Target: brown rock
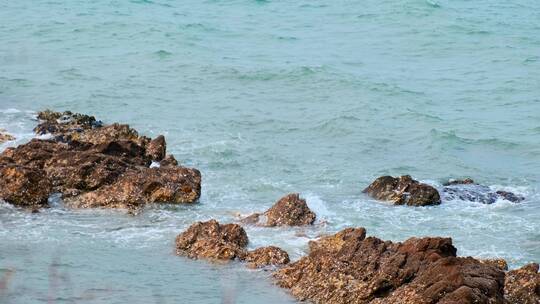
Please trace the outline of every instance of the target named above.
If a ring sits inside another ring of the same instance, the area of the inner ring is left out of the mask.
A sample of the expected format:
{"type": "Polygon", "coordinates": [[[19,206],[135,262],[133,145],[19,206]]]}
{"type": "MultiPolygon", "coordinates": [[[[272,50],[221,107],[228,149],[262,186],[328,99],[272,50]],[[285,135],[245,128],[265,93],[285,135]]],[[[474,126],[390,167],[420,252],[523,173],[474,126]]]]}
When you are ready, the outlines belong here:
{"type": "Polygon", "coordinates": [[[290,262],[289,256],[287,252],[278,247],[272,246],[262,247],[252,251],[249,251],[245,257],[245,261],[248,263],[248,267],[253,268],[259,268],[267,266],[279,266],[287,264],[290,262]]]}
{"type": "Polygon", "coordinates": [[[64,141],[70,140],[72,135],[101,126],[101,122],[96,121],[95,117],[71,112],[70,111],[62,112],[55,112],[48,110],[37,113],[37,118],[41,121],[34,130],[38,134],[51,134],[61,140],[64,141]]]}
{"type": "Polygon", "coordinates": [[[33,208],[46,205],[48,198],[52,191],[52,185],[42,170],[38,169],[24,167],[19,165],[10,164],[10,165],[0,165],[0,199],[20,207],[28,207],[33,208]]]}
{"type": "Polygon", "coordinates": [[[505,259],[499,258],[496,258],[492,259],[478,259],[481,263],[495,267],[503,271],[507,271],[508,269],[508,265],[505,259]]]}
{"type": "Polygon", "coordinates": [[[166,154],[166,143],[165,138],[163,135],[159,135],[158,137],[149,142],[149,143],[146,148],[148,157],[152,160],[156,161],[160,161],[163,160],[166,154]]]}
{"type": "Polygon", "coordinates": [[[316,218],[316,214],[309,209],[305,200],[301,198],[298,193],[292,193],[283,197],[278,201],[269,209],[262,214],[256,213],[249,216],[243,219],[242,222],[252,224],[258,224],[266,226],[300,226],[313,224],[316,218]]]}
{"type": "Polygon", "coordinates": [[[197,201],[200,196],[201,186],[201,176],[199,170],[180,167],[166,167],[164,168],[149,168],[129,169],[113,183],[109,185],[103,186],[96,190],[81,195],[68,200],[66,204],[72,207],[83,208],[103,207],[108,208],[139,208],[148,203],[193,203],[197,201]]]}
{"type": "Polygon", "coordinates": [[[365,237],[365,230],[361,228],[343,230],[335,235],[322,238],[318,241],[310,242],[310,254],[274,273],[278,285],[290,289],[292,294],[300,300],[309,300],[315,303],[406,303],[410,304],[425,303],[503,303],[502,291],[504,278],[504,273],[496,268],[483,264],[472,258],[459,258],[455,256],[456,252],[450,238],[412,238],[402,243],[395,243],[372,237],[365,237]]]}
{"type": "Polygon", "coordinates": [[[201,258],[219,260],[232,260],[238,258],[243,259],[246,254],[245,248],[248,242],[248,238],[244,229],[240,226],[236,224],[227,224],[221,225],[215,220],[211,220],[206,222],[198,222],[190,226],[187,230],[176,237],[176,253],[191,258],[197,259],[201,258]]]}
{"type": "Polygon", "coordinates": [[[45,204],[50,191],[61,192],[69,206],[80,207],[138,208],[147,203],[193,203],[199,198],[201,189],[201,178],[199,170],[180,167],[171,154],[164,159],[166,150],[165,139],[162,135],[151,141],[127,125],[115,124],[104,126],[92,116],[66,112],[43,111],[39,113],[40,124],[35,129],[39,134],[51,133],[54,139],[48,140],[35,139],[26,144],[13,148],[8,148],[0,154],[0,167],[17,168],[9,171],[3,173],[10,174],[11,178],[3,180],[2,196],[6,201],[18,204],[45,204]],[[48,187],[43,187],[43,197],[24,179],[35,181],[37,176],[41,177],[48,187]],[[162,160],[163,168],[148,168],[152,160],[162,160]],[[21,190],[21,194],[14,193],[14,189],[21,190]],[[23,198],[29,201],[24,203],[23,198]]]}
{"type": "Polygon", "coordinates": [[[172,166],[178,166],[178,162],[174,157],[173,155],[166,155],[166,157],[162,160],[160,161],[160,165],[161,167],[172,166]]]}
{"type": "Polygon", "coordinates": [[[540,280],[539,265],[535,262],[530,264],[526,265],[521,268],[507,272],[505,280],[505,298],[508,304],[536,304],[540,303],[540,280]]]}
{"type": "Polygon", "coordinates": [[[5,143],[3,142],[15,140],[15,137],[7,133],[5,130],[1,129],[0,130],[0,144],[5,143]]]}
{"type": "Polygon", "coordinates": [[[426,184],[420,183],[409,176],[405,175],[400,177],[395,178],[390,176],[383,176],[378,178],[363,191],[363,192],[376,199],[392,202],[396,205],[424,206],[441,204],[440,196],[437,190],[433,187],[426,184]]]}

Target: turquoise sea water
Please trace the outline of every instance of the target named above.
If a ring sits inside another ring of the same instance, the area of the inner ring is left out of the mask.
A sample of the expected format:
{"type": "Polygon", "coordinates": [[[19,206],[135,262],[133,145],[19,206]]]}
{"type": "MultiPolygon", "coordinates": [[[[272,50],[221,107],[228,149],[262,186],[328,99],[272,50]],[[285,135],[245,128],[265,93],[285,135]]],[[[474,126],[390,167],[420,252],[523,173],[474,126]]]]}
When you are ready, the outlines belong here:
{"type": "Polygon", "coordinates": [[[35,112],[45,108],[77,111],[95,115],[106,122],[127,122],[147,136],[166,135],[169,150],[182,164],[199,168],[203,175],[203,194],[198,205],[151,207],[136,218],[120,212],[94,210],[72,211],[58,206],[39,214],[31,214],[0,204],[0,279],[9,277],[7,288],[0,291],[1,303],[294,303],[288,293],[272,285],[268,272],[248,270],[238,264],[218,265],[176,257],[173,253],[174,236],[195,221],[215,218],[223,222],[235,221],[235,214],[264,210],[287,192],[301,192],[321,220],[312,228],[278,229],[247,227],[251,248],[273,244],[285,248],[295,260],[305,253],[308,239],[351,226],[365,226],[369,234],[394,241],[422,235],[452,236],[460,255],[507,258],[512,268],[540,259],[540,4],[537,0],[501,1],[445,1],[441,0],[385,1],[0,1],[0,126],[17,136],[19,141],[1,145],[0,149],[31,140],[35,112]],[[511,190],[527,197],[521,205],[500,201],[490,206],[464,201],[445,202],[440,206],[424,208],[396,207],[368,199],[360,191],[376,177],[385,174],[408,174],[437,186],[451,177],[470,177],[495,189],[511,190]]]}

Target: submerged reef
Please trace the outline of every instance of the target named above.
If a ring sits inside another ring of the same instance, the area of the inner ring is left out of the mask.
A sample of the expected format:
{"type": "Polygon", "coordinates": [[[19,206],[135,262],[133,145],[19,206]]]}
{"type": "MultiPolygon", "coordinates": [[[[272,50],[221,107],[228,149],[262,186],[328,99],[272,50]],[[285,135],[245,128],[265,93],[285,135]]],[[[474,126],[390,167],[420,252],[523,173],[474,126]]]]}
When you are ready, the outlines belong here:
{"type": "Polygon", "coordinates": [[[0,199],[17,206],[35,208],[46,207],[49,196],[54,193],[61,193],[68,206],[80,208],[96,207],[137,209],[149,203],[193,203],[199,199],[201,188],[201,175],[198,170],[179,166],[173,156],[166,154],[166,142],[163,136],[152,139],[139,135],[137,131],[127,125],[117,124],[106,125],[91,116],[69,112],[57,112],[46,111],[38,113],[39,125],[34,129],[36,133],[49,139],[34,139],[20,146],[6,149],[0,156],[0,199]]]}

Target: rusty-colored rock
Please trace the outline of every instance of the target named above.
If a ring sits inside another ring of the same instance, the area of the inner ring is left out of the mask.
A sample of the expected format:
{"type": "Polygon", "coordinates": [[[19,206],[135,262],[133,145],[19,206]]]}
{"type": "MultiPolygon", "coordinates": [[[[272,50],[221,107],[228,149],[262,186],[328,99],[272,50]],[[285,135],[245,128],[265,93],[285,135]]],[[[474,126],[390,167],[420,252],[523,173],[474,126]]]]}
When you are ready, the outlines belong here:
{"type": "Polygon", "coordinates": [[[324,237],[317,241],[310,242],[310,254],[274,273],[278,285],[290,289],[292,294],[300,300],[309,300],[315,303],[376,303],[380,304],[401,303],[413,304],[420,303],[503,303],[503,295],[504,273],[496,268],[483,264],[472,258],[456,258],[456,251],[450,238],[412,238],[402,243],[395,243],[372,237],[365,237],[365,230],[361,228],[344,230],[332,236],[324,237]]]}
{"type": "Polygon", "coordinates": [[[261,247],[247,253],[244,260],[248,263],[248,267],[253,268],[259,268],[267,266],[279,266],[288,264],[290,261],[288,253],[280,248],[275,246],[270,246],[266,247],[261,247]]]}
{"type": "Polygon", "coordinates": [[[441,200],[437,189],[429,185],[421,183],[413,179],[409,175],[399,177],[383,176],[378,178],[371,184],[362,191],[375,199],[388,201],[398,205],[423,206],[440,204],[441,200]]]}
{"type": "Polygon", "coordinates": [[[262,214],[256,213],[249,216],[243,219],[242,222],[252,224],[259,224],[265,226],[300,226],[313,224],[316,218],[316,214],[309,209],[305,200],[301,198],[298,193],[292,193],[283,197],[278,201],[269,209],[262,214]]]}
{"type": "Polygon", "coordinates": [[[29,168],[14,164],[6,165],[0,164],[0,199],[20,207],[26,207],[33,208],[46,205],[48,198],[52,191],[52,186],[49,180],[45,175],[43,171],[39,169],[29,168]]]}
{"type": "Polygon", "coordinates": [[[118,124],[104,125],[91,116],[69,112],[42,111],[38,114],[39,124],[35,130],[38,134],[52,134],[51,140],[33,139],[28,143],[12,148],[8,148],[0,154],[0,169],[8,166],[18,169],[9,173],[15,177],[2,181],[4,185],[3,197],[6,201],[21,205],[46,204],[47,197],[36,198],[39,193],[23,179],[32,180],[38,174],[48,186],[43,188],[43,193],[60,192],[70,206],[79,207],[138,208],[147,203],[193,203],[200,197],[201,178],[199,170],[176,166],[177,162],[171,154],[164,159],[166,151],[165,137],[159,136],[152,141],[127,125],[118,124]],[[27,196],[8,193],[8,189],[18,189],[25,193],[32,193],[27,196]],[[160,168],[147,168],[156,160],[163,163],[160,168]],[[21,202],[24,197],[30,200],[25,203],[21,202]]]}
{"type": "Polygon", "coordinates": [[[146,148],[146,152],[148,157],[152,160],[156,161],[160,161],[164,159],[166,154],[166,143],[165,138],[163,135],[159,135],[159,136],[149,142],[146,148]]]}
{"type": "Polygon", "coordinates": [[[473,180],[470,178],[467,178],[463,179],[451,179],[447,182],[443,184],[444,186],[459,185],[475,184],[474,180],[473,180]]]}
{"type": "Polygon", "coordinates": [[[0,130],[0,144],[5,143],[3,142],[15,140],[15,137],[7,133],[5,130],[1,129],[0,130]]]}
{"type": "Polygon", "coordinates": [[[495,267],[501,270],[506,271],[508,270],[508,265],[505,259],[499,258],[491,258],[487,259],[478,259],[481,263],[495,267]]]}
{"type": "Polygon", "coordinates": [[[200,196],[201,186],[201,176],[199,170],[180,167],[165,167],[163,168],[141,168],[128,170],[124,173],[113,183],[109,185],[103,186],[94,191],[88,192],[68,200],[66,204],[72,207],[83,208],[103,207],[108,208],[126,208],[130,209],[142,207],[144,204],[153,203],[193,203],[197,201],[200,196]]]}
{"type": "Polygon", "coordinates": [[[527,264],[521,268],[507,272],[505,280],[505,298],[508,304],[536,304],[540,303],[540,281],[539,264],[535,263],[527,264]]]}
{"type": "Polygon", "coordinates": [[[224,260],[243,259],[246,254],[245,248],[248,242],[248,238],[245,231],[240,225],[234,224],[220,224],[215,220],[211,220],[206,222],[198,222],[190,226],[187,230],[176,237],[176,254],[181,255],[196,259],[201,258],[216,260],[224,260]]]}

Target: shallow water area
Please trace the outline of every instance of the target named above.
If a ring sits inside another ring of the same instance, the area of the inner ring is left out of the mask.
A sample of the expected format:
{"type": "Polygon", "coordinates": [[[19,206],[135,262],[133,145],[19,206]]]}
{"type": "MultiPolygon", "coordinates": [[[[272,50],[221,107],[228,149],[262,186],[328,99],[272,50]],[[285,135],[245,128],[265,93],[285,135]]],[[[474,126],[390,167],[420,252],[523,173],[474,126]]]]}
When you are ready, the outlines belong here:
{"type": "Polygon", "coordinates": [[[0,203],[0,280],[7,278],[6,290],[0,290],[0,303],[294,303],[289,294],[273,285],[268,272],[249,270],[237,264],[216,265],[174,256],[174,237],[194,222],[214,218],[222,222],[236,221],[238,215],[264,211],[286,193],[299,191],[319,217],[313,228],[269,228],[246,226],[251,248],[267,245],[282,246],[295,260],[304,254],[309,240],[351,226],[365,226],[369,235],[397,241],[427,235],[452,237],[460,255],[506,258],[512,268],[540,259],[540,22],[540,2],[532,0],[505,1],[294,1],[73,1],[22,1],[0,3],[0,126],[18,139],[0,145],[0,149],[24,143],[34,137],[35,114],[46,108],[88,113],[107,123],[127,123],[149,137],[165,134],[168,150],[183,165],[202,170],[203,192],[199,204],[176,206],[150,206],[137,216],[110,210],[67,210],[53,198],[53,207],[34,214],[0,203]],[[511,191],[526,198],[518,205],[501,199],[491,205],[455,200],[434,207],[414,208],[374,201],[360,193],[375,177],[407,174],[440,188],[449,178],[470,177],[491,189],[511,191]]]}

